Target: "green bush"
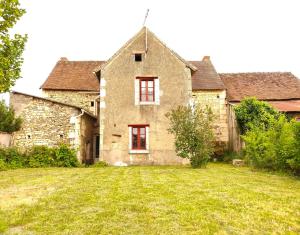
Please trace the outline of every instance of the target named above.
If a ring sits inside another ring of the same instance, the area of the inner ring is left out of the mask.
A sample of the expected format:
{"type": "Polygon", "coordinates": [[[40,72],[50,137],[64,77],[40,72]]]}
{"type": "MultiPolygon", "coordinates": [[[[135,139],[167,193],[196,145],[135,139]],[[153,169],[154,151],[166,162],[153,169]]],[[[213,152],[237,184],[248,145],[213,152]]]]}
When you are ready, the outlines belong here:
{"type": "Polygon", "coordinates": [[[281,114],[266,102],[260,101],[253,97],[252,97],[244,99],[244,100],[238,105],[234,108],[236,116],[237,121],[241,132],[241,134],[245,134],[247,131],[252,129],[252,127],[256,128],[258,127],[261,129],[267,129],[278,119],[281,114]]]}
{"type": "Polygon", "coordinates": [[[20,152],[17,148],[13,147],[9,148],[6,148],[0,149],[0,159],[2,159],[5,164],[6,164],[7,168],[14,169],[19,168],[26,167],[27,163],[26,165],[27,160],[26,155],[20,152]]]}
{"type": "Polygon", "coordinates": [[[253,128],[244,135],[243,138],[246,144],[245,150],[246,158],[246,162],[250,165],[257,168],[266,168],[274,170],[287,171],[294,171],[296,174],[299,170],[299,142],[297,137],[299,125],[293,121],[289,121],[282,115],[278,120],[276,120],[270,128],[266,130],[263,130],[258,127],[257,128],[253,128]]]}
{"type": "Polygon", "coordinates": [[[11,133],[20,129],[22,121],[20,117],[16,118],[15,115],[13,108],[9,107],[7,107],[4,101],[0,101],[0,131],[4,132],[11,133]]]}
{"type": "Polygon", "coordinates": [[[16,148],[0,148],[0,170],[21,168],[26,167],[36,168],[43,167],[78,167],[79,163],[77,159],[75,150],[72,149],[66,145],[63,144],[59,146],[50,148],[46,146],[35,146],[25,152],[23,152],[16,148]]]}
{"type": "Polygon", "coordinates": [[[3,171],[8,169],[7,165],[4,160],[0,158],[0,171],[3,171]]]}
{"type": "Polygon", "coordinates": [[[214,116],[210,108],[207,107],[203,108],[198,104],[193,107],[189,106],[188,107],[180,106],[175,109],[173,109],[165,115],[170,120],[170,125],[168,129],[168,133],[174,134],[175,140],[175,151],[179,157],[189,159],[192,167],[197,168],[202,167],[206,165],[213,154],[214,150],[214,142],[215,138],[213,130],[213,122],[214,116]]]}
{"type": "Polygon", "coordinates": [[[79,165],[79,163],[76,156],[76,152],[75,150],[70,148],[66,145],[62,144],[57,148],[55,150],[55,157],[54,162],[55,166],[62,167],[78,167],[79,165]]]}
{"type": "Polygon", "coordinates": [[[292,170],[295,174],[300,175],[300,122],[294,124],[294,130],[293,128],[294,134],[294,136],[295,140],[293,146],[294,153],[294,157],[286,161],[292,170]]]}
{"type": "Polygon", "coordinates": [[[28,155],[28,166],[34,168],[43,167],[47,167],[54,166],[55,164],[55,148],[50,148],[46,146],[35,146],[27,153],[28,155]]]}

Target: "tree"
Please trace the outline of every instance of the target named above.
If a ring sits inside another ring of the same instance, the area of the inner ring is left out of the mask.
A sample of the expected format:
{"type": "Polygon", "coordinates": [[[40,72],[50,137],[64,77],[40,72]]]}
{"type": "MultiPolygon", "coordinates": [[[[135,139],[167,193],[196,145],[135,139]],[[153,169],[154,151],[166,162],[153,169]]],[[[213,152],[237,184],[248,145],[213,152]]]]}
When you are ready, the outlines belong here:
{"type": "Polygon", "coordinates": [[[20,117],[16,118],[15,115],[14,111],[13,109],[6,106],[4,102],[5,101],[0,101],[0,131],[2,132],[6,132],[11,133],[20,129],[22,121],[20,117]]]}
{"type": "Polygon", "coordinates": [[[266,102],[260,101],[253,97],[252,97],[243,100],[240,104],[235,107],[235,112],[237,121],[240,128],[241,134],[245,134],[248,130],[250,130],[255,127],[255,128],[259,127],[261,129],[268,129],[274,122],[276,120],[282,115],[266,102]]]}
{"type": "Polygon", "coordinates": [[[213,120],[214,116],[210,108],[206,107],[207,108],[200,107],[198,104],[193,107],[189,106],[179,106],[166,114],[166,116],[170,121],[170,126],[168,129],[169,133],[174,134],[175,138],[175,150],[178,156],[189,159],[193,168],[197,168],[205,166],[213,153],[214,149],[214,141],[213,120]]]}
{"type": "Polygon", "coordinates": [[[25,44],[27,40],[27,35],[21,36],[23,35],[17,34],[11,35],[9,32],[20,18],[25,12],[25,10],[20,8],[19,0],[0,0],[0,92],[7,92],[15,83],[15,81],[21,77],[21,66],[23,62],[22,54],[24,50],[25,44]]]}

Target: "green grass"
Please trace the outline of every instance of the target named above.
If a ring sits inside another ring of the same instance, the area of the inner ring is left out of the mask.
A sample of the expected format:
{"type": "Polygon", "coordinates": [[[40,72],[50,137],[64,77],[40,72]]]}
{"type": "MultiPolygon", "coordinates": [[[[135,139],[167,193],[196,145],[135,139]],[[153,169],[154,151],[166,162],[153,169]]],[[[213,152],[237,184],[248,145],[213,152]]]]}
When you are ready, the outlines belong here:
{"type": "Polygon", "coordinates": [[[188,167],[124,167],[57,169],[59,168],[39,169],[23,169],[0,172],[0,233],[9,234],[300,234],[300,180],[295,178],[262,172],[254,172],[247,168],[235,168],[228,165],[218,164],[211,164],[205,169],[192,169],[188,167]]]}

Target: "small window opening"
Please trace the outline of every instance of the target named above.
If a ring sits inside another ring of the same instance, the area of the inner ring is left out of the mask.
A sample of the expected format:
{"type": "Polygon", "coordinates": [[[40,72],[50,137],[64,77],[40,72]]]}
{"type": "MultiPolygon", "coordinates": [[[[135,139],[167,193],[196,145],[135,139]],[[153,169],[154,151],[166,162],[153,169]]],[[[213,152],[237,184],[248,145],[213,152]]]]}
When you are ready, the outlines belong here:
{"type": "Polygon", "coordinates": [[[141,62],[142,60],[142,54],[138,53],[136,54],[135,55],[135,61],[137,62],[141,62]]]}
{"type": "Polygon", "coordinates": [[[91,107],[94,107],[94,101],[91,101],[91,107]]]}
{"type": "Polygon", "coordinates": [[[27,135],[27,138],[30,139],[31,139],[31,135],[27,135]]]}
{"type": "Polygon", "coordinates": [[[59,135],[61,139],[63,138],[63,134],[61,134],[59,135]]]}
{"type": "Polygon", "coordinates": [[[217,98],[220,98],[219,94],[218,96],[217,94],[217,98]]]}

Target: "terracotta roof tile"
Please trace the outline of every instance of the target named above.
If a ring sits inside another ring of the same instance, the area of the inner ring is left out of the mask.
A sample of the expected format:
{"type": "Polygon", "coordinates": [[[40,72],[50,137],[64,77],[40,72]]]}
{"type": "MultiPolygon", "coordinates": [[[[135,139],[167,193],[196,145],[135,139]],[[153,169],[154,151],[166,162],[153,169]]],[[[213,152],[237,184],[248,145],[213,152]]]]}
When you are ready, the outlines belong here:
{"type": "Polygon", "coordinates": [[[300,100],[289,100],[285,101],[269,101],[270,104],[275,108],[280,111],[285,112],[300,112],[300,100]]]}
{"type": "Polygon", "coordinates": [[[198,70],[192,74],[192,89],[193,91],[200,90],[222,90],[226,89],[219,75],[216,71],[209,58],[209,57],[205,56],[202,61],[189,61],[196,66],[198,70]]]}
{"type": "Polygon", "coordinates": [[[48,90],[46,89],[55,90],[66,90],[87,91],[99,91],[99,81],[93,73],[94,68],[104,63],[104,61],[69,61],[65,58],[58,61],[50,74],[47,79],[41,87],[43,89],[48,90]]]}
{"type": "Polygon", "coordinates": [[[255,97],[261,100],[281,100],[296,99],[300,99],[300,80],[291,73],[289,72],[270,72],[266,73],[223,73],[219,74],[221,78],[224,83],[227,90],[227,97],[229,101],[240,101],[246,97],[255,97]]]}

